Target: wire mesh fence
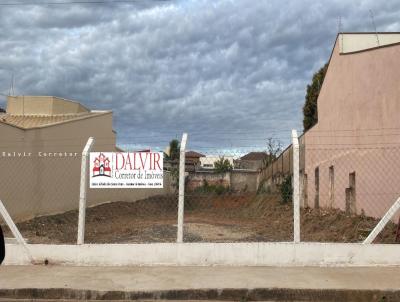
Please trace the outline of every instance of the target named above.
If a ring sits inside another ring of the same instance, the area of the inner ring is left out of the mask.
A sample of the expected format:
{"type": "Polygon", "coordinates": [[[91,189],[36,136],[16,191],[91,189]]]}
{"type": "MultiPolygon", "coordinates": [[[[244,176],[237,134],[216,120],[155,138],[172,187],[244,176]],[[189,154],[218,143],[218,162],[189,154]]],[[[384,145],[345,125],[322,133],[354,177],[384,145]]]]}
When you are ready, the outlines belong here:
{"type": "Polygon", "coordinates": [[[259,148],[232,147],[228,149],[208,148],[199,147],[195,150],[186,151],[184,234],[184,241],[189,242],[247,242],[270,241],[292,241],[293,211],[289,201],[283,203],[277,191],[260,185],[260,171],[265,167],[269,160],[269,156],[266,151],[259,148]]]}
{"type": "MultiPolygon", "coordinates": [[[[19,156],[20,152],[15,153],[6,153],[0,160],[0,169],[3,173],[0,184],[1,200],[12,218],[17,224],[19,230],[24,238],[30,243],[71,243],[76,241],[77,219],[73,219],[79,197],[79,181],[81,153],[68,151],[60,152],[47,152],[39,151],[27,153],[23,156],[19,156]]],[[[9,229],[5,228],[7,237],[12,237],[9,229]]]]}
{"type": "MultiPolygon", "coordinates": [[[[294,240],[293,172],[296,167],[293,161],[293,148],[290,144],[284,151],[279,144],[265,137],[261,143],[254,146],[245,138],[237,140],[237,144],[231,143],[225,147],[215,140],[198,140],[189,134],[188,146],[184,151],[184,170],[179,169],[180,160],[179,141],[174,142],[176,151],[166,150],[163,161],[164,173],[164,188],[119,189],[115,188],[87,188],[85,243],[132,243],[177,242],[178,220],[179,174],[183,172],[184,182],[183,242],[285,242],[294,240]]],[[[326,144],[316,142],[303,136],[300,140],[299,188],[301,241],[330,242],[363,242],[370,234],[400,195],[400,145],[326,144]]],[[[28,155],[10,150],[2,154],[0,161],[0,169],[3,173],[0,184],[0,197],[23,236],[30,243],[75,244],[77,239],[81,166],[83,145],[61,151],[46,152],[37,148],[28,155]]],[[[398,227],[399,211],[392,207],[393,214],[373,243],[394,243],[400,240],[400,231],[398,227]]],[[[100,142],[96,149],[103,152],[104,148],[100,142]]],[[[12,236],[6,227],[6,236],[12,236]]],[[[287,142],[291,136],[287,131],[287,142]]]]}
{"type": "MultiPolygon", "coordinates": [[[[24,238],[28,243],[65,244],[76,244],[77,242],[82,152],[85,143],[79,146],[65,147],[46,146],[28,151],[15,151],[16,147],[9,144],[8,149],[1,154],[0,161],[0,170],[2,174],[0,185],[1,200],[24,238]],[[47,151],[52,149],[61,149],[64,151],[47,151]]],[[[176,242],[177,198],[177,185],[173,183],[173,178],[170,171],[164,171],[164,189],[120,189],[116,188],[92,189],[87,184],[85,226],[85,243],[133,243],[176,242]]],[[[0,222],[8,238],[14,237],[0,215],[0,222]]],[[[107,150],[99,140],[95,146],[99,150],[107,150]]],[[[90,172],[88,168],[85,173],[89,179],[90,172]]]]}
{"type": "MultiPolygon", "coordinates": [[[[399,183],[400,179],[400,164],[399,160],[400,146],[356,146],[342,145],[330,146],[315,144],[305,144],[303,157],[304,163],[301,173],[302,192],[301,201],[303,208],[301,217],[302,227],[302,240],[309,241],[360,242],[364,241],[380,220],[390,208],[400,195],[399,183]]],[[[384,229],[375,240],[376,243],[395,243],[397,227],[399,217],[398,213],[393,216],[384,229]]]]}
{"type": "Polygon", "coordinates": [[[85,243],[143,243],[166,242],[176,242],[177,226],[177,205],[178,195],[174,193],[164,194],[160,193],[153,194],[145,194],[137,200],[132,201],[131,197],[118,194],[118,198],[114,201],[88,208],[86,212],[86,220],[85,243]]]}

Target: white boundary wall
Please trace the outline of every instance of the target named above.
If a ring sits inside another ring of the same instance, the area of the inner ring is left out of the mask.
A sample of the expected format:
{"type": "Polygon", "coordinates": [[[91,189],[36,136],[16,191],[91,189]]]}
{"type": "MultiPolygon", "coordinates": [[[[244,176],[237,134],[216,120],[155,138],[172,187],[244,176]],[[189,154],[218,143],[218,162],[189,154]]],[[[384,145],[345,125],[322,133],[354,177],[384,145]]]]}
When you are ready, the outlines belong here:
{"type": "MultiPolygon", "coordinates": [[[[340,243],[156,243],[154,244],[114,244],[50,245],[32,244],[27,246],[36,264],[43,264],[47,259],[50,264],[84,266],[119,266],[124,265],[129,266],[152,265],[189,266],[225,265],[234,266],[379,266],[400,266],[400,260],[399,245],[391,244],[375,244],[371,245],[340,243]]],[[[32,264],[22,246],[17,244],[6,244],[5,265],[27,265],[32,264]]]]}

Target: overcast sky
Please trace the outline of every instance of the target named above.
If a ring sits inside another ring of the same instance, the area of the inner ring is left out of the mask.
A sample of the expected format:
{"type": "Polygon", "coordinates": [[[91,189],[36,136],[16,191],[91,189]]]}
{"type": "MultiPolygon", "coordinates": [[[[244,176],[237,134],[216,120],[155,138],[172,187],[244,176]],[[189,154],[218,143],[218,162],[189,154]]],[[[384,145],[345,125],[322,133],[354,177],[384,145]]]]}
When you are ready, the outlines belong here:
{"type": "MultiPolygon", "coordinates": [[[[13,71],[15,76],[15,95],[53,95],[79,101],[92,109],[111,109],[114,113],[114,128],[118,134],[118,143],[122,145],[160,147],[184,131],[188,132],[191,149],[203,147],[232,148],[263,146],[266,137],[272,136],[280,138],[286,143],[292,128],[302,130],[302,109],[306,86],[314,72],[328,60],[338,29],[338,19],[341,15],[343,31],[374,31],[369,10],[373,11],[377,31],[400,31],[400,0],[376,1],[326,1],[198,0],[194,1],[132,1],[132,4],[88,5],[0,6],[0,91],[8,94],[13,71]]],[[[0,3],[15,3],[28,1],[7,0],[0,3]]],[[[0,105],[4,106],[5,99],[1,96],[0,105]]]]}

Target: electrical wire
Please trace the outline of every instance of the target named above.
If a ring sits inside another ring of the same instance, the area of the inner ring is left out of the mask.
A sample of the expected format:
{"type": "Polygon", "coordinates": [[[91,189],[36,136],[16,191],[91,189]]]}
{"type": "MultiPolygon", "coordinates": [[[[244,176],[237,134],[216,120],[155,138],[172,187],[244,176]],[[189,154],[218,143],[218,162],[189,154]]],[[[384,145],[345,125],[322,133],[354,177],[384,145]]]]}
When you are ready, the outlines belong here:
{"type": "MultiPolygon", "coordinates": [[[[140,2],[144,2],[146,1],[136,0],[115,0],[113,1],[64,1],[56,2],[52,1],[40,2],[14,2],[0,3],[0,6],[32,6],[53,5],[72,5],[79,4],[77,5],[84,4],[94,5],[115,4],[134,4],[140,2]]],[[[167,2],[170,0],[151,0],[154,2],[167,2]]]]}

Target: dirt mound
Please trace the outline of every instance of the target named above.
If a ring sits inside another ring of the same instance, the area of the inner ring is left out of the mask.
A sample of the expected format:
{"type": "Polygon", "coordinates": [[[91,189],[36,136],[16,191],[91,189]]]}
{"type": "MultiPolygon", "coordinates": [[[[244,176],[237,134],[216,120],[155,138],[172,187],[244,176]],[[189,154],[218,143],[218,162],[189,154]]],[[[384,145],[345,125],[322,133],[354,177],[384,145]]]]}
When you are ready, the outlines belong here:
{"type": "MultiPolygon", "coordinates": [[[[373,218],[360,215],[349,215],[342,211],[335,209],[328,210],[324,209],[317,210],[313,209],[303,209],[301,215],[301,239],[305,241],[321,241],[321,237],[323,241],[336,242],[359,242],[363,241],[380,220],[373,218]]],[[[389,222],[383,231],[378,236],[375,241],[375,243],[395,243],[396,224],[389,222]]]]}

